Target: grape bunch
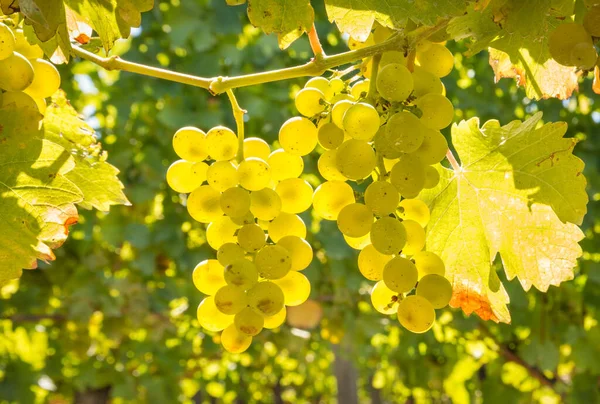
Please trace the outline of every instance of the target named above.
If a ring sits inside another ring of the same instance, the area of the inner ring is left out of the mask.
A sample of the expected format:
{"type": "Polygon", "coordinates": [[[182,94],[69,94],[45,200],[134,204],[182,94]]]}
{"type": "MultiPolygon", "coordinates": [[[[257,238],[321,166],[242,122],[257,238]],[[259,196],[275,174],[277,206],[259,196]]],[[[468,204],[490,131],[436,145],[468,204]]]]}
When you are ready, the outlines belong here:
{"type": "Polygon", "coordinates": [[[11,27],[0,21],[0,89],[4,91],[0,92],[0,107],[10,109],[29,109],[44,114],[46,109],[46,103],[45,99],[51,96],[59,89],[61,82],[60,75],[54,65],[43,59],[44,53],[38,45],[33,45],[28,42],[22,30],[11,27]]]}
{"type": "Polygon", "coordinates": [[[188,194],[186,202],[189,215],[198,222],[207,224],[206,233],[207,244],[216,251],[216,259],[203,260],[193,271],[193,281],[198,290],[208,296],[199,305],[197,314],[200,324],[209,331],[222,331],[220,339],[223,346],[229,352],[238,353],[246,350],[254,337],[264,328],[277,328],[286,320],[286,306],[298,306],[308,299],[311,287],[307,278],[300,272],[309,266],[313,257],[312,248],[306,240],[306,226],[299,214],[309,209],[312,203],[313,187],[301,177],[304,167],[303,156],[309,154],[317,144],[317,129],[309,119],[295,116],[282,125],[279,135],[280,148],[271,152],[269,144],[259,138],[247,138],[241,146],[235,133],[227,127],[217,126],[206,132],[194,127],[183,127],[173,136],[173,147],[180,160],[174,162],[167,170],[167,183],[177,193],[188,194]]]}
{"type": "Polygon", "coordinates": [[[600,36],[600,2],[590,6],[583,18],[583,24],[570,22],[559,25],[551,34],[549,40],[549,50],[552,57],[560,64],[566,66],[573,66],[581,70],[592,70],[598,63],[598,54],[594,44],[600,36]]]}

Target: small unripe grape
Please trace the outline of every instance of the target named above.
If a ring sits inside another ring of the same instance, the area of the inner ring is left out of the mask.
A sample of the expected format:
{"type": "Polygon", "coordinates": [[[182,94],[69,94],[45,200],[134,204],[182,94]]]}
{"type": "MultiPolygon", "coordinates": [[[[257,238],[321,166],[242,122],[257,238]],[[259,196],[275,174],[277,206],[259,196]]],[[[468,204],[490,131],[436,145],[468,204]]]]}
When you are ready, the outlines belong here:
{"type": "Polygon", "coordinates": [[[385,284],[389,289],[398,293],[406,293],[411,291],[415,286],[418,280],[418,272],[416,266],[409,260],[400,256],[396,256],[387,262],[383,270],[383,280],[385,284]]]}
{"type": "Polygon", "coordinates": [[[436,274],[428,274],[421,278],[417,287],[416,294],[424,297],[432,304],[435,309],[440,309],[446,307],[449,303],[452,297],[452,286],[448,280],[444,277],[436,274]]]}
{"type": "Polygon", "coordinates": [[[344,131],[352,138],[360,140],[371,140],[378,130],[380,125],[380,118],[376,109],[368,103],[356,103],[346,110],[342,121],[344,131]]]}
{"type": "Polygon", "coordinates": [[[377,76],[376,82],[377,90],[382,97],[391,102],[401,102],[407,99],[413,90],[414,86],[413,79],[411,73],[406,66],[398,63],[390,63],[381,68],[377,76]]]}
{"type": "Polygon", "coordinates": [[[425,179],[424,188],[427,189],[431,189],[437,186],[440,180],[440,175],[438,171],[435,167],[431,166],[426,166],[425,169],[425,179]]]}
{"type": "Polygon", "coordinates": [[[206,137],[206,145],[209,156],[213,159],[218,161],[231,160],[236,156],[239,145],[236,134],[229,128],[222,126],[218,126],[208,130],[206,137]]]}
{"type": "Polygon", "coordinates": [[[319,127],[318,134],[318,139],[319,143],[323,148],[328,149],[334,149],[341,145],[344,139],[344,131],[332,122],[327,122],[319,127]]]}
{"type": "Polygon", "coordinates": [[[172,144],[175,151],[179,157],[188,161],[200,162],[204,160],[208,157],[208,153],[206,141],[206,134],[200,129],[193,127],[182,127],[173,136],[172,144]]]}
{"type": "Polygon", "coordinates": [[[307,117],[312,117],[324,111],[326,107],[325,99],[325,95],[318,88],[308,88],[301,89],[296,95],[295,98],[295,106],[299,113],[307,117]]]}
{"type": "MultiPolygon", "coordinates": [[[[338,77],[335,77],[329,80],[329,86],[332,90],[334,95],[336,95],[342,92],[346,87],[346,85],[342,79],[338,77]]],[[[326,93],[325,90],[324,93],[326,93]]]]}
{"type": "Polygon", "coordinates": [[[398,306],[398,319],[401,325],[413,333],[423,333],[427,331],[432,327],[436,317],[435,310],[429,301],[421,296],[415,295],[411,295],[403,299],[398,306]]]}
{"type": "Polygon", "coordinates": [[[406,231],[400,221],[391,217],[382,217],[373,224],[370,232],[372,244],[380,253],[390,255],[400,253],[406,242],[406,231]]]}
{"type": "Polygon", "coordinates": [[[574,46],[571,52],[571,60],[573,65],[580,69],[587,70],[592,69],[596,63],[598,56],[594,45],[587,42],[581,42],[574,46]]]}
{"type": "Polygon", "coordinates": [[[302,156],[306,155],[313,151],[317,144],[318,140],[318,132],[316,127],[309,119],[302,117],[295,117],[287,120],[281,127],[279,133],[279,141],[283,149],[288,152],[295,155],[302,156]]]}

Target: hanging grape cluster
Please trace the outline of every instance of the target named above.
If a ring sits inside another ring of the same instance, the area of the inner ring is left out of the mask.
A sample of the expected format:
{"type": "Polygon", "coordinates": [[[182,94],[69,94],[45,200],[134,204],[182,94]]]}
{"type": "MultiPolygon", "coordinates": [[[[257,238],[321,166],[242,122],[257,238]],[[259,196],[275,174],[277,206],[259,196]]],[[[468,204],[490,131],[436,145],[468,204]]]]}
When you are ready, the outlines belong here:
{"type": "Polygon", "coordinates": [[[559,25],[551,34],[549,40],[549,50],[552,57],[560,64],[566,66],[573,66],[581,70],[588,70],[593,69],[598,62],[598,54],[594,44],[600,36],[600,4],[595,4],[590,7],[584,16],[582,24],[571,22],[559,25]]]}

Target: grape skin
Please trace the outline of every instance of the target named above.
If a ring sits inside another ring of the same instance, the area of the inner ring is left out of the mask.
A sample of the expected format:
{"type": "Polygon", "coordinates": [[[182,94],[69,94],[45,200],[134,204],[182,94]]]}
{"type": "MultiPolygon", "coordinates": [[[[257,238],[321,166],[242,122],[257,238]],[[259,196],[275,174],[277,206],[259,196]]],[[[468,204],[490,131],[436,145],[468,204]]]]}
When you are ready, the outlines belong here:
{"type": "Polygon", "coordinates": [[[304,239],[297,236],[290,235],[282,238],[276,244],[286,249],[290,255],[291,259],[291,270],[300,271],[308,267],[312,261],[313,257],[313,250],[309,243],[304,239]]]}
{"type": "Polygon", "coordinates": [[[396,302],[397,304],[397,293],[388,288],[382,280],[376,283],[371,292],[371,301],[374,308],[379,312],[383,314],[390,315],[397,311],[396,302]]]}
{"type": "Polygon", "coordinates": [[[337,149],[333,149],[331,150],[326,150],[320,157],[318,161],[318,170],[320,174],[325,180],[332,181],[345,181],[346,177],[341,173],[337,167],[336,163],[337,157],[337,149]]]}
{"type": "Polygon", "coordinates": [[[271,180],[271,171],[269,165],[263,160],[258,158],[250,157],[241,162],[237,170],[239,184],[246,189],[250,191],[257,191],[267,187],[271,180]]]}
{"type": "Polygon", "coordinates": [[[360,102],[353,105],[344,112],[342,123],[345,133],[354,139],[363,140],[367,141],[372,139],[378,131],[380,124],[380,118],[376,109],[369,104],[360,102]]]}
{"type": "Polygon", "coordinates": [[[443,45],[435,43],[432,43],[425,47],[417,47],[416,58],[421,68],[433,74],[439,78],[445,77],[452,71],[454,64],[454,58],[451,52],[443,45]]]}
{"type": "Polygon", "coordinates": [[[267,329],[274,329],[279,327],[285,322],[287,313],[286,307],[284,306],[280,311],[275,314],[271,316],[265,316],[264,319],[264,328],[267,329]]]}
{"type": "Polygon", "coordinates": [[[411,73],[406,66],[398,63],[390,63],[381,68],[377,76],[376,83],[377,90],[382,97],[391,102],[400,102],[406,100],[413,90],[414,86],[412,74],[411,73]]]}
{"type": "Polygon", "coordinates": [[[187,200],[187,209],[189,214],[197,221],[203,223],[210,223],[223,215],[223,211],[220,206],[220,202],[221,194],[208,185],[202,185],[191,192],[187,200]]]}
{"type": "Polygon", "coordinates": [[[422,251],[412,256],[412,260],[414,261],[419,273],[419,278],[429,274],[436,274],[441,276],[445,276],[445,266],[443,260],[436,254],[432,252],[428,251],[422,251]]]}
{"type": "Polygon", "coordinates": [[[310,294],[311,288],[310,282],[306,276],[299,272],[295,271],[290,271],[283,277],[273,281],[282,289],[284,296],[284,302],[286,306],[297,306],[305,302],[308,298],[310,294]]]}
{"type": "Polygon", "coordinates": [[[5,24],[0,22],[0,60],[5,59],[12,55],[15,49],[16,45],[16,39],[14,34],[10,28],[5,24]]]}
{"type": "Polygon", "coordinates": [[[318,143],[318,132],[316,127],[309,119],[302,117],[295,117],[286,121],[281,127],[279,133],[279,141],[283,149],[288,152],[295,155],[302,156],[306,155],[312,152],[318,143]]]}
{"type": "Polygon", "coordinates": [[[266,317],[273,316],[282,310],[284,306],[284,294],[280,287],[274,283],[269,281],[260,282],[250,289],[247,292],[248,305],[258,313],[266,317]]]}
{"type": "Polygon", "coordinates": [[[258,281],[258,271],[255,264],[251,261],[243,258],[235,261],[225,267],[224,274],[224,279],[228,285],[238,286],[247,290],[255,285],[258,281]]]}
{"type": "Polygon", "coordinates": [[[378,281],[382,279],[384,268],[388,261],[392,259],[391,255],[381,254],[372,244],[368,244],[359,254],[358,259],[358,268],[362,275],[367,279],[373,281],[378,281]]]}
{"type": "Polygon", "coordinates": [[[291,258],[287,249],[277,245],[266,245],[256,254],[255,262],[258,270],[261,277],[272,280],[282,278],[291,270],[291,258]]]}
{"type": "Polygon", "coordinates": [[[220,161],[231,160],[236,156],[239,146],[236,134],[229,128],[222,126],[218,126],[209,130],[206,135],[206,146],[208,153],[213,160],[220,161]]]}
{"type": "Polygon", "coordinates": [[[310,207],[312,203],[313,189],[307,181],[299,178],[291,178],[282,181],[276,186],[275,190],[280,197],[282,204],[282,212],[298,214],[305,211],[310,207]]]}
{"type": "Polygon", "coordinates": [[[192,276],[194,286],[202,293],[208,295],[214,295],[219,289],[227,284],[227,283],[224,277],[224,268],[217,260],[209,259],[201,262],[195,267],[192,276]]]}
{"type": "Polygon", "coordinates": [[[295,105],[297,110],[303,115],[307,117],[311,117],[320,113],[324,110],[326,106],[325,101],[325,95],[317,88],[308,87],[301,90],[296,94],[295,99],[295,105]]]}
{"type": "Polygon", "coordinates": [[[370,145],[364,140],[351,139],[344,142],[336,151],[336,166],[340,173],[349,179],[358,180],[368,177],[374,169],[376,165],[376,158],[375,153],[370,145]]]}
{"type": "Polygon", "coordinates": [[[446,139],[439,131],[426,128],[423,132],[423,141],[420,147],[411,155],[418,157],[424,165],[428,165],[435,164],[441,161],[445,156],[448,150],[448,144],[446,139]]]}
{"type": "Polygon", "coordinates": [[[386,126],[386,131],[393,140],[392,148],[397,151],[403,153],[411,153],[416,151],[422,144],[424,137],[424,127],[420,120],[412,113],[406,111],[402,111],[395,114],[390,117],[386,126]]]}
{"type": "Polygon", "coordinates": [[[249,307],[247,307],[235,315],[234,320],[235,327],[242,333],[247,335],[252,336],[258,335],[263,328],[265,320],[263,316],[257,313],[249,307]]]}
{"type": "Polygon", "coordinates": [[[293,235],[302,238],[306,238],[306,232],[307,234],[306,226],[303,220],[297,215],[284,212],[281,212],[278,216],[269,223],[268,228],[269,236],[274,243],[279,242],[283,237],[293,235]]]}
{"type": "Polygon", "coordinates": [[[214,296],[214,301],[218,310],[227,315],[234,315],[238,313],[247,306],[247,300],[244,288],[232,285],[225,285],[216,292],[214,296]]]}
{"type": "Polygon", "coordinates": [[[254,224],[246,224],[239,229],[237,235],[237,239],[238,243],[245,251],[249,253],[253,253],[257,251],[262,248],[265,244],[266,240],[266,236],[264,232],[258,225],[254,224]]]}
{"type": "Polygon", "coordinates": [[[340,181],[328,181],[318,186],[313,195],[313,210],[317,215],[326,220],[337,220],[339,213],[344,206],[355,202],[354,192],[350,186],[344,182],[340,181]]]}
{"type": "Polygon", "coordinates": [[[221,343],[224,349],[231,353],[241,353],[247,350],[252,342],[252,336],[247,335],[239,331],[233,323],[222,331],[221,338],[221,343]]]}
{"type": "Polygon", "coordinates": [[[403,254],[410,256],[420,251],[424,248],[425,244],[425,232],[423,228],[420,224],[415,221],[411,220],[405,220],[401,223],[405,227],[407,237],[405,246],[403,248],[403,254]]]}
{"type": "Polygon", "coordinates": [[[342,129],[344,128],[343,124],[343,120],[344,116],[348,109],[354,105],[355,103],[349,100],[343,100],[336,102],[332,108],[331,113],[331,119],[333,123],[337,126],[342,129]]]}
{"type": "Polygon", "coordinates": [[[422,113],[420,120],[426,126],[435,130],[440,130],[450,125],[454,117],[454,108],[450,100],[444,96],[440,94],[429,93],[417,99],[415,103],[422,113]]]}
{"type": "Polygon", "coordinates": [[[25,90],[34,80],[34,71],[30,62],[23,56],[14,51],[10,56],[0,61],[0,88],[9,91],[17,92],[25,90]]]}
{"type": "Polygon", "coordinates": [[[446,307],[449,303],[452,297],[452,286],[448,280],[444,277],[436,274],[429,274],[422,277],[419,281],[416,292],[417,295],[425,297],[432,305],[436,309],[440,309],[446,307]]]}
{"type": "Polygon", "coordinates": [[[206,173],[208,184],[217,191],[222,192],[239,184],[239,180],[238,171],[231,161],[218,161],[210,165],[206,173]]]}
{"type": "Polygon", "coordinates": [[[408,330],[414,333],[423,333],[427,331],[432,327],[436,317],[434,308],[429,301],[421,296],[415,295],[411,295],[403,299],[398,306],[398,319],[401,325],[408,330]]]}
{"type": "Polygon", "coordinates": [[[424,187],[425,175],[424,166],[419,158],[413,155],[408,154],[401,157],[397,163],[393,167],[391,171],[390,180],[391,183],[404,198],[415,198],[424,187]]]}
{"type": "Polygon", "coordinates": [[[45,98],[50,97],[60,88],[61,80],[59,72],[53,64],[43,59],[29,60],[33,68],[34,72],[33,82],[23,91],[34,98],[45,98]]]}
{"type": "Polygon", "coordinates": [[[339,229],[343,235],[355,238],[361,237],[369,233],[374,220],[373,215],[370,209],[364,205],[359,203],[355,203],[346,206],[341,210],[338,216],[337,223],[339,229]]]}
{"type": "Polygon", "coordinates": [[[177,130],[173,137],[172,142],[173,149],[180,158],[190,161],[199,162],[205,160],[208,156],[208,152],[206,142],[206,134],[201,130],[197,128],[187,126],[189,127],[184,127],[177,130]]]}
{"type": "Polygon", "coordinates": [[[319,127],[318,134],[318,139],[319,143],[323,148],[328,149],[334,149],[341,145],[344,139],[344,131],[332,122],[327,122],[319,127]]]}
{"type": "Polygon", "coordinates": [[[243,146],[244,158],[249,158],[253,157],[261,159],[264,161],[268,161],[269,156],[271,152],[269,144],[261,138],[252,137],[244,139],[243,146]]]}
{"type": "Polygon", "coordinates": [[[257,219],[269,221],[272,220],[280,214],[282,203],[278,194],[273,190],[269,188],[265,188],[261,190],[252,192],[250,195],[250,210],[257,219]]]}
{"type": "Polygon", "coordinates": [[[191,162],[183,160],[177,160],[167,169],[166,178],[167,182],[170,188],[179,193],[190,193],[201,185],[206,178],[205,173],[201,170],[193,170],[195,164],[191,162]]]}
{"type": "Polygon", "coordinates": [[[213,296],[208,296],[202,300],[197,309],[197,319],[202,327],[209,331],[217,332],[224,329],[233,323],[234,315],[227,315],[219,311],[215,305],[213,296]]]}
{"type": "Polygon", "coordinates": [[[405,220],[412,220],[418,223],[421,227],[425,228],[429,222],[430,216],[430,212],[428,207],[423,201],[416,199],[403,199],[398,206],[399,213],[399,217],[405,220]]]}
{"type": "Polygon", "coordinates": [[[416,266],[409,260],[400,256],[396,256],[387,262],[383,270],[382,278],[387,288],[398,293],[406,293],[412,290],[415,286],[418,280],[418,272],[416,266]]]}
{"type": "Polygon", "coordinates": [[[388,255],[396,254],[400,253],[406,242],[406,231],[401,222],[394,218],[390,217],[382,217],[374,223],[371,229],[371,243],[380,253],[388,255]]]}
{"type": "Polygon", "coordinates": [[[222,210],[225,214],[231,217],[240,217],[249,212],[251,203],[250,194],[244,189],[237,187],[232,187],[227,189],[221,194],[219,203],[222,210]]]}
{"type": "Polygon", "coordinates": [[[377,216],[385,216],[393,213],[398,205],[400,198],[398,192],[394,186],[388,182],[384,181],[373,181],[367,188],[364,195],[365,203],[377,216]]]}
{"type": "Polygon", "coordinates": [[[272,179],[279,181],[289,178],[298,178],[304,169],[304,163],[302,157],[287,152],[283,149],[277,149],[269,155],[268,162],[271,169],[272,179]]]}
{"type": "Polygon", "coordinates": [[[235,262],[240,260],[244,260],[245,255],[245,251],[238,245],[234,243],[225,243],[218,249],[217,254],[217,259],[219,263],[225,267],[229,266],[235,262]]]}

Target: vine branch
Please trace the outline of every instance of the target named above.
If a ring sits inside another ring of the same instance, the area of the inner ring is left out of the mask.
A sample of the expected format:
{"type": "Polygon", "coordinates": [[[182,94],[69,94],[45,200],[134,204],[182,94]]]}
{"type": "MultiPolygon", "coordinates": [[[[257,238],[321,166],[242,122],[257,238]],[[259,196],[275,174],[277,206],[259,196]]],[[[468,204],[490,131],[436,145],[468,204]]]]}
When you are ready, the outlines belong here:
{"type": "Polygon", "coordinates": [[[238,163],[241,163],[244,159],[244,153],[243,149],[244,143],[244,115],[247,111],[240,107],[234,94],[232,89],[228,89],[226,92],[232,107],[233,114],[236,124],[237,128],[238,146],[238,150],[236,158],[238,163]]]}

